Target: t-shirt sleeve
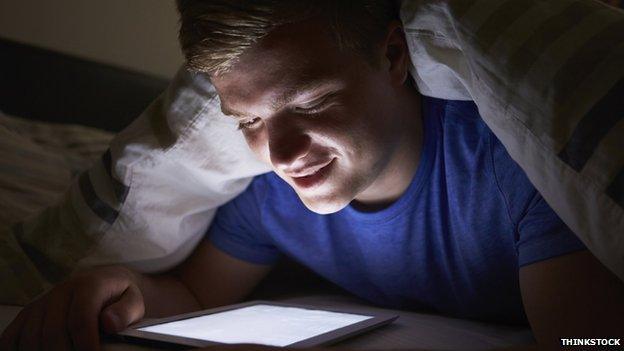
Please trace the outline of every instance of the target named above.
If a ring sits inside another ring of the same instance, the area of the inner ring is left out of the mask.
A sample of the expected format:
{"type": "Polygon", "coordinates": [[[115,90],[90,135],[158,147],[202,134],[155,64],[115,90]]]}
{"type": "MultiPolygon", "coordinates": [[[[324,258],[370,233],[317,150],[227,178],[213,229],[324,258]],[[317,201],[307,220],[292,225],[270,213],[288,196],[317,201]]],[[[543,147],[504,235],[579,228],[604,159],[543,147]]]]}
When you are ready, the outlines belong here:
{"type": "Polygon", "coordinates": [[[493,166],[498,185],[507,206],[510,219],[515,228],[515,243],[518,256],[518,263],[520,267],[573,252],[587,249],[584,245],[559,217],[533,186],[524,172],[520,167],[509,155],[500,142],[491,134],[492,145],[493,166]]]}
{"type": "Polygon", "coordinates": [[[551,258],[577,251],[586,249],[586,247],[558,216],[536,190],[535,193],[529,204],[527,212],[520,218],[517,225],[518,239],[516,243],[516,247],[518,254],[518,259],[520,267],[551,258]]]}
{"type": "Polygon", "coordinates": [[[269,236],[262,228],[260,215],[261,197],[263,182],[254,181],[246,190],[237,197],[219,208],[207,234],[209,241],[220,250],[231,256],[254,264],[267,265],[273,264],[282,256],[273,244],[269,236]]]}

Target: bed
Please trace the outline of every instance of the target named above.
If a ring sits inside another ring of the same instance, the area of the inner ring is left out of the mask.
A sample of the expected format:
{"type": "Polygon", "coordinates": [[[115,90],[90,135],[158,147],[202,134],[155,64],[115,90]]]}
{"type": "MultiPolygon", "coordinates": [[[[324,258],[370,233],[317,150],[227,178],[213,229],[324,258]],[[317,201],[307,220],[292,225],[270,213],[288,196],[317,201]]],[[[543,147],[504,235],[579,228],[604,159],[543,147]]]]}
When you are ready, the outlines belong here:
{"type": "MultiPolygon", "coordinates": [[[[5,152],[3,160],[23,162],[21,168],[2,164],[6,178],[0,180],[1,200],[0,209],[10,208],[15,212],[0,211],[3,215],[0,230],[9,230],[11,224],[58,200],[70,182],[105,150],[113,132],[121,129],[164,89],[168,82],[159,79],[96,64],[4,41],[1,48],[11,54],[2,56],[4,69],[0,77],[14,85],[11,90],[3,89],[0,99],[0,108],[7,113],[1,116],[0,133],[0,152],[5,152]],[[15,187],[9,177],[26,180],[30,177],[40,177],[30,182],[38,187],[15,187]],[[65,123],[87,124],[91,127],[69,125],[65,123]],[[49,173],[38,172],[43,168],[50,169],[49,173]],[[31,71],[32,66],[43,69],[31,71]],[[42,100],[34,102],[33,95],[42,100]],[[14,206],[18,202],[24,206],[14,206]]],[[[340,346],[362,349],[419,349],[481,349],[532,343],[532,335],[526,326],[489,325],[474,321],[460,320],[429,314],[400,311],[401,318],[393,325],[357,339],[344,342],[340,346]]],[[[347,295],[315,277],[308,272],[300,272],[292,276],[292,263],[285,262],[282,271],[274,274],[255,292],[254,297],[322,306],[359,306],[374,307],[347,295]],[[303,289],[293,291],[292,285],[303,289]],[[295,283],[300,279],[307,284],[295,283]]],[[[0,306],[0,328],[4,327],[20,308],[13,306],[0,306]]],[[[125,345],[107,344],[109,350],[133,349],[125,345]]]]}

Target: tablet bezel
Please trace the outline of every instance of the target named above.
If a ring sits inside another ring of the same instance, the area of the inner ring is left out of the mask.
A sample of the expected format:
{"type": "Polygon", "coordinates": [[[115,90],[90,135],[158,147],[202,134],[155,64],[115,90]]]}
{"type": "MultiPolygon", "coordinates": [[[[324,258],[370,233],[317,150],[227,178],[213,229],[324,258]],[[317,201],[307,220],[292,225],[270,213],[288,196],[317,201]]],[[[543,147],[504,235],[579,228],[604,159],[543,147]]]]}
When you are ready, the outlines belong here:
{"type": "Polygon", "coordinates": [[[212,314],[228,311],[261,304],[283,307],[291,307],[340,313],[370,316],[371,318],[296,342],[285,346],[290,347],[301,348],[328,345],[393,322],[399,316],[394,314],[375,312],[364,312],[362,308],[327,308],[320,306],[307,305],[294,303],[278,302],[258,300],[198,311],[159,319],[152,319],[134,324],[116,335],[125,340],[130,341],[176,347],[203,347],[215,345],[225,345],[223,343],[163,334],[138,330],[140,328],[182,320],[212,314]]]}

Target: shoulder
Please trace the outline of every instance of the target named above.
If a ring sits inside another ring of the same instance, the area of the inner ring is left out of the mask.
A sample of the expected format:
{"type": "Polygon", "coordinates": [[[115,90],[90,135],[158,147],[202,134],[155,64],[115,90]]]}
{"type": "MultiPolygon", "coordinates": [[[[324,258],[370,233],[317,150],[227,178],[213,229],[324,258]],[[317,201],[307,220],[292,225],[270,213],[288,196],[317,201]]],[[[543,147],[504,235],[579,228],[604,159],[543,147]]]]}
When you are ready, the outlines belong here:
{"type": "Polygon", "coordinates": [[[259,206],[261,206],[269,200],[274,201],[278,200],[280,201],[293,199],[293,195],[296,199],[296,194],[292,188],[274,172],[269,172],[264,174],[256,176],[245,190],[245,191],[236,198],[236,201],[253,202],[259,206]]]}
{"type": "Polygon", "coordinates": [[[250,227],[255,227],[264,212],[265,207],[273,203],[282,201],[276,199],[277,196],[282,196],[281,194],[290,188],[287,184],[283,181],[273,172],[269,172],[254,177],[244,191],[223,205],[218,209],[217,218],[219,222],[227,222],[246,221],[250,227]]]}
{"type": "Polygon", "coordinates": [[[516,220],[536,195],[537,192],[520,166],[511,158],[506,149],[482,119],[477,106],[473,101],[445,100],[427,97],[425,100],[426,112],[440,117],[432,121],[437,122],[443,146],[444,160],[445,167],[451,168],[464,177],[471,173],[471,179],[475,179],[475,173],[479,173],[481,178],[493,185],[492,189],[500,194],[507,205],[510,216],[516,220]]]}
{"type": "Polygon", "coordinates": [[[448,100],[422,96],[424,118],[430,122],[430,126],[441,131],[441,136],[456,140],[464,140],[462,139],[474,140],[477,138],[486,140],[490,138],[491,132],[481,117],[477,106],[473,101],[465,100],[448,100]]]}
{"type": "Polygon", "coordinates": [[[275,172],[272,171],[267,173],[255,176],[250,185],[250,189],[251,188],[258,192],[281,192],[291,188],[285,181],[278,176],[275,172]]]}
{"type": "Polygon", "coordinates": [[[428,97],[423,97],[423,111],[426,131],[425,135],[436,140],[441,161],[445,166],[447,171],[456,171],[464,175],[476,172],[491,179],[491,147],[494,139],[492,133],[480,116],[477,106],[473,101],[447,100],[428,97]]]}
{"type": "MultiPolygon", "coordinates": [[[[501,168],[499,172],[524,175],[525,174],[507,152],[505,148],[487,125],[482,119],[477,106],[473,101],[451,100],[446,100],[429,97],[424,97],[425,101],[425,113],[431,114],[435,116],[439,116],[438,120],[446,148],[453,147],[463,147],[464,151],[471,150],[485,154],[489,160],[497,169],[501,168]],[[476,146],[483,146],[483,148],[476,149],[476,146]]],[[[463,153],[466,157],[471,154],[463,153]]]]}
{"type": "Polygon", "coordinates": [[[463,127],[462,132],[477,135],[482,137],[489,138],[491,134],[491,132],[481,117],[478,107],[474,101],[454,100],[443,100],[435,99],[434,106],[440,106],[436,108],[443,108],[443,116],[444,122],[447,127],[452,126],[459,126],[463,127]]]}

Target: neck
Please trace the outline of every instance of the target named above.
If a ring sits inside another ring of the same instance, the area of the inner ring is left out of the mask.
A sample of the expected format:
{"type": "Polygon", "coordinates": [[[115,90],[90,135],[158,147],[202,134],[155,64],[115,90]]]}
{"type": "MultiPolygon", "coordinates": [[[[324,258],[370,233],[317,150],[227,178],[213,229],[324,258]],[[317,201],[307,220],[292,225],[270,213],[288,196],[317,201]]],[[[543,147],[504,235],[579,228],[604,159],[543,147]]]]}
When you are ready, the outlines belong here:
{"type": "Polygon", "coordinates": [[[405,115],[405,124],[399,126],[397,136],[399,141],[395,150],[376,180],[364,191],[357,196],[352,204],[356,209],[364,211],[377,211],[390,205],[398,199],[408,188],[418,168],[422,146],[423,136],[423,131],[420,95],[414,91],[406,105],[410,107],[402,110],[405,115]]]}

